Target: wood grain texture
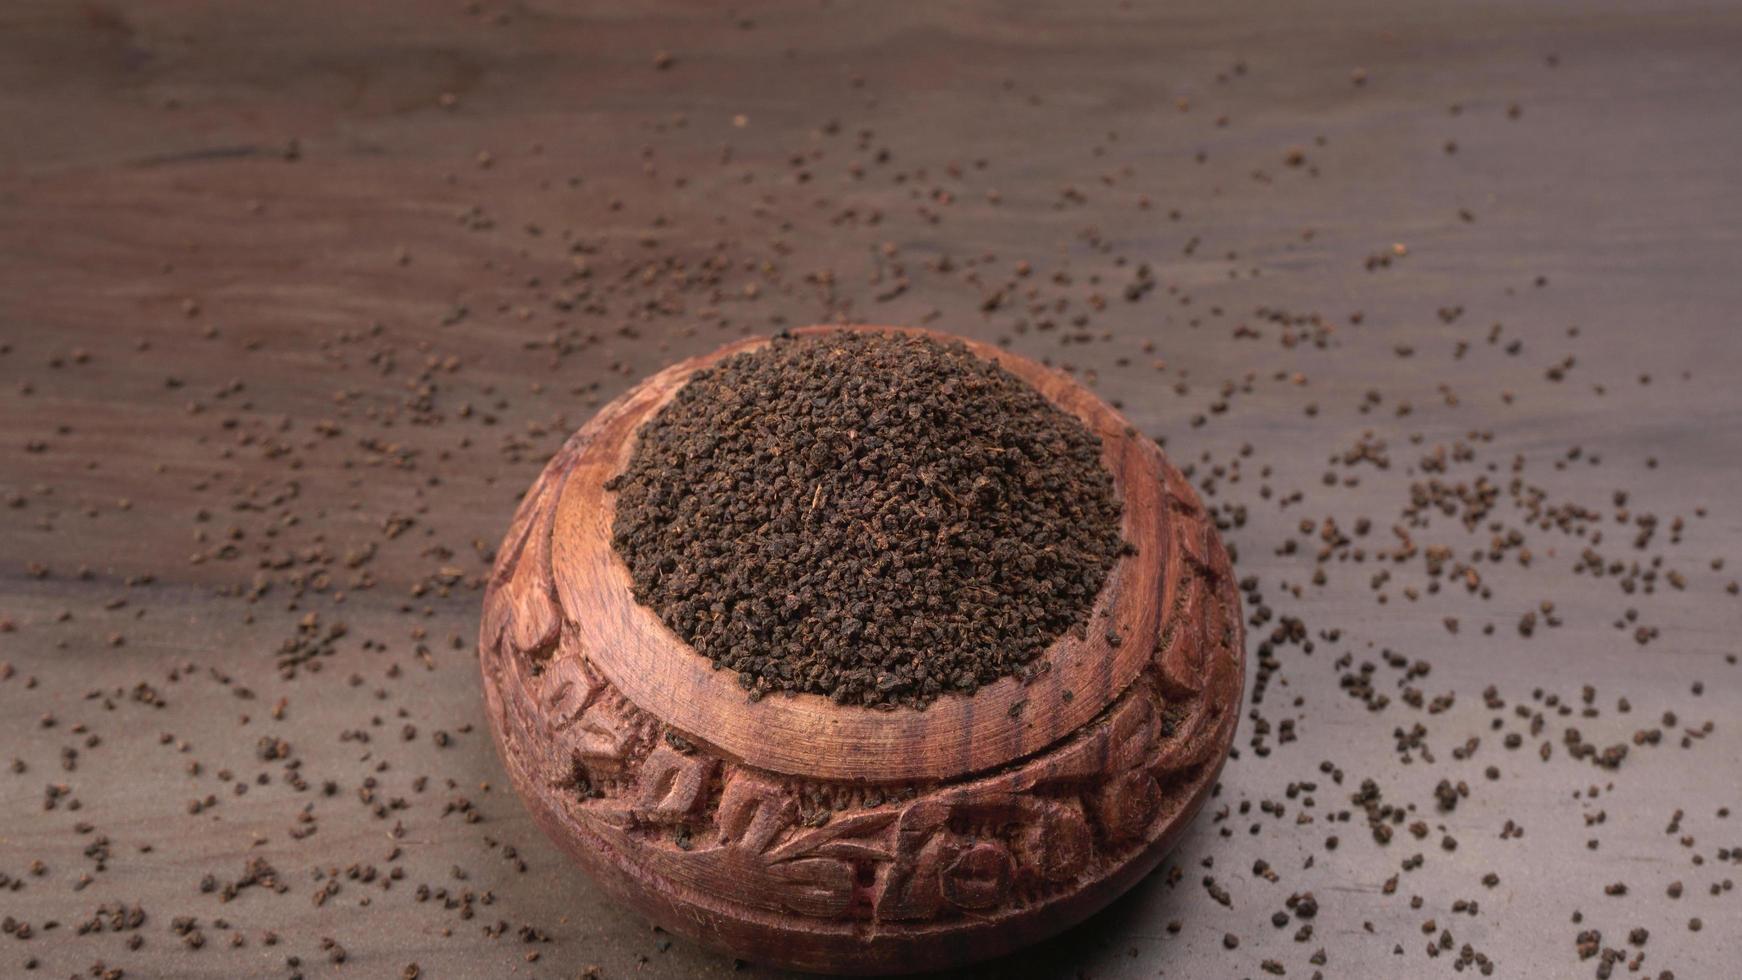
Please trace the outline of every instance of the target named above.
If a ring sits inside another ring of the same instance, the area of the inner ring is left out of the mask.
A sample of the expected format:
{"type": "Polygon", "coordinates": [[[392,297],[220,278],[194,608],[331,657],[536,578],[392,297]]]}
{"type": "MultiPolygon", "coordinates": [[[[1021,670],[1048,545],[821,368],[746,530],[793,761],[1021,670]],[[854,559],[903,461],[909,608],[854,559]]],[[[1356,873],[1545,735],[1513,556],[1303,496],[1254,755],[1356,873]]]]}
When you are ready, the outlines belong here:
{"type": "Polygon", "coordinates": [[[894,972],[945,966],[999,954],[1062,929],[1114,898],[1158,861],[1201,805],[1231,745],[1243,675],[1242,622],[1228,560],[1197,498],[1155,446],[1069,377],[990,345],[969,342],[972,352],[1000,363],[1099,435],[1135,553],[1122,557],[1099,595],[1084,636],[1062,636],[1044,656],[1052,667],[1026,686],[1009,677],[968,695],[946,695],[924,710],[877,711],[805,693],[749,700],[728,671],[716,670],[633,598],[629,573],[610,542],[614,496],[603,488],[627,464],[637,431],[698,370],[767,341],[751,339],[665,369],[610,403],[568,441],[529,492],[507,535],[486,598],[479,647],[493,730],[516,786],[541,826],[610,889],[666,926],[742,957],[827,972],[894,972]]]}
{"type": "Polygon", "coordinates": [[[1652,930],[1644,972],[1724,978],[1742,958],[1733,893],[1708,896],[1742,805],[1732,773],[1742,750],[1738,602],[1720,591],[1742,566],[1736,486],[1742,451],[1742,193],[1742,5],[1694,1],[1282,2],[856,4],[749,0],[724,8],[688,0],[188,4],[171,0],[11,0],[0,12],[0,397],[0,662],[0,744],[29,766],[0,792],[0,870],[51,869],[7,897],[3,913],[62,927],[0,942],[0,976],[84,976],[98,957],[133,980],[285,976],[293,954],[309,977],[393,977],[415,961],[425,977],[678,980],[793,977],[662,935],[582,873],[530,821],[487,734],[474,648],[484,578],[523,493],[577,425],[644,375],[751,330],[840,319],[935,324],[1068,368],[1204,483],[1244,445],[1254,453],[1205,503],[1250,513],[1222,536],[1278,615],[1299,617],[1320,643],[1310,658],[1280,650],[1211,801],[1158,871],[1077,929],[953,979],[1264,977],[1264,959],[1306,978],[1322,941],[1335,977],[1464,976],[1423,950],[1429,915],[1499,964],[1496,977],[1590,976],[1573,949],[1579,931],[1652,930]],[[1600,509],[1617,489],[1643,510],[1688,515],[1689,591],[1630,598],[1567,570],[1576,555],[1540,550],[1530,574],[1493,569],[1493,601],[1442,594],[1375,604],[1365,568],[1336,566],[1314,587],[1311,545],[1284,554],[1302,519],[1373,517],[1378,538],[1409,499],[1410,460],[1478,432],[1503,472],[1518,455],[1540,476],[1577,445],[1555,492],[1600,509]],[[1480,693],[1494,684],[1511,709],[1539,690],[1575,707],[1588,683],[1605,717],[1575,720],[1590,740],[1622,741],[1666,711],[1715,730],[1688,750],[1637,751],[1620,780],[1568,763],[1547,708],[1555,761],[1502,748],[1480,693]],[[1431,805],[1441,777],[1477,788],[1443,823],[1460,848],[1376,846],[1328,819],[1369,776],[1395,801],[1431,805]],[[1423,693],[1458,695],[1439,715],[1348,698],[1338,657],[1379,664],[1382,650],[1434,663],[1423,693]],[[310,611],[349,629],[314,673],[285,681],[272,656],[310,611]],[[1370,430],[1390,443],[1394,469],[1332,489],[1326,462],[1370,430]],[[270,859],[294,890],[224,902],[200,877],[232,878],[253,857],[270,859]],[[1012,335],[1031,303],[984,304],[1022,260],[1058,328],[1012,335]],[[390,892],[352,882],[322,906],[308,900],[316,876],[359,861],[405,874],[390,892]],[[72,928],[115,901],[146,905],[145,946],[72,928]],[[611,312],[557,309],[581,241],[611,312]],[[288,739],[314,792],[297,793],[253,755],[263,733],[288,739]],[[1313,944],[1268,921],[1289,894],[1313,889],[1322,905],[1313,944]],[[610,292],[625,274],[693,272],[718,257],[723,282],[610,292]],[[1440,761],[1400,765],[1394,732],[1420,721],[1440,761]],[[1328,350],[1277,342],[1307,316],[1339,324],[1328,350]],[[1611,625],[1624,602],[1665,633],[1646,651],[1611,625]],[[1546,601],[1566,623],[1523,642],[1513,624],[1546,601]],[[471,920],[416,886],[494,896],[471,920]],[[82,822],[113,841],[108,873],[91,872],[82,822]],[[1160,286],[1136,304],[1116,292],[1144,262],[1160,286]],[[205,947],[190,951],[168,925],[184,914],[207,924],[205,947]],[[44,785],[67,784],[83,809],[45,811],[44,785]],[[1704,869],[1664,826],[1682,808],[1704,869]],[[144,681],[164,694],[158,706],[108,696],[144,681]],[[1410,255],[1379,271],[1363,261],[1396,242],[1410,255]],[[1416,852],[1426,856],[1391,897],[1381,887],[1416,852]],[[221,770],[274,782],[235,795],[221,770]],[[1458,762],[1446,750],[1474,735],[1482,752],[1458,762]],[[236,947],[209,925],[222,917],[248,940],[236,947]],[[1199,886],[1206,873],[1229,891],[1226,908],[1199,886]],[[1576,354],[1562,384],[1543,373],[1576,354]],[[1243,873],[1262,859],[1279,882],[1243,873]]]}

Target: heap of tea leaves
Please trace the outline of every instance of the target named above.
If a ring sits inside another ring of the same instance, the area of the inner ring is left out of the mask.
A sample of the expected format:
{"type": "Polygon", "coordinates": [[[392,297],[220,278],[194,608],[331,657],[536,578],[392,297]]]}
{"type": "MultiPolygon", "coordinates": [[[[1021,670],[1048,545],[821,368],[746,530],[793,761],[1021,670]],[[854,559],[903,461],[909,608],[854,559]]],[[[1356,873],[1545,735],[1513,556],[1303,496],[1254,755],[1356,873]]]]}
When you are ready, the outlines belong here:
{"type": "Polygon", "coordinates": [[[1110,568],[1122,551],[1121,511],[1095,435],[1016,376],[961,346],[914,335],[842,332],[782,338],[698,372],[642,430],[628,467],[608,487],[617,492],[614,544],[632,572],[636,596],[700,654],[735,672],[754,698],[772,691],[811,692],[851,705],[924,707],[936,699],[1034,668],[1052,641],[1086,620],[1110,568]]]}

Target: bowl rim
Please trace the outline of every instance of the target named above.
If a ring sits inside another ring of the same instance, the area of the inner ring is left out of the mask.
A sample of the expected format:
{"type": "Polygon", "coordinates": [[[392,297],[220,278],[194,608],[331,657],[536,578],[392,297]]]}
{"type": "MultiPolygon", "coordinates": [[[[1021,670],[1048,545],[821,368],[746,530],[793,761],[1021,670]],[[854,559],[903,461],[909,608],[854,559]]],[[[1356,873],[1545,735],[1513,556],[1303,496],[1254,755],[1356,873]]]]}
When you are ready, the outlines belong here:
{"type": "Polygon", "coordinates": [[[1122,532],[1135,551],[1121,556],[1109,572],[1082,632],[1061,635],[1037,661],[1051,665],[1027,682],[1007,676],[967,694],[944,694],[924,709],[841,705],[820,694],[775,692],[751,702],[732,671],[715,667],[666,626],[656,613],[634,599],[630,572],[612,543],[615,495],[604,487],[629,461],[641,424],[658,412],[696,371],[772,342],[768,336],[747,338],[661,370],[604,407],[563,448],[571,460],[559,486],[551,537],[552,581],[565,625],[554,656],[584,655],[606,680],[638,707],[677,729],[696,733],[725,755],[766,771],[809,778],[899,782],[958,779],[1030,756],[1069,736],[1113,704],[1154,658],[1165,614],[1174,604],[1181,550],[1172,542],[1167,469],[1156,444],[1136,432],[1122,415],[1066,373],[990,344],[924,328],[856,325],[804,327],[790,332],[802,336],[846,330],[907,333],[958,344],[1013,373],[1100,437],[1102,457],[1122,506],[1122,532]]]}

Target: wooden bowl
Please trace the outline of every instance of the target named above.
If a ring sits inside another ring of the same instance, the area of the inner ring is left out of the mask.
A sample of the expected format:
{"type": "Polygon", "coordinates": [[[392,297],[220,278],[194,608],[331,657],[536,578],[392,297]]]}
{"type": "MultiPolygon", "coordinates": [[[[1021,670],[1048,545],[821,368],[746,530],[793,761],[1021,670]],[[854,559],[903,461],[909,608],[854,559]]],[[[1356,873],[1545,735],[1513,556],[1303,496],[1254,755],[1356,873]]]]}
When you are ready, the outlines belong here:
{"type": "Polygon", "coordinates": [[[524,498],[497,558],[484,603],[479,649],[490,723],[513,783],[539,825],[609,891],[667,929],[739,957],[784,967],[843,973],[903,972],[942,967],[1001,954],[1061,931],[1107,904],[1153,869],[1206,800],[1230,748],[1241,698],[1244,664],[1242,619],[1227,556],[1196,494],[1156,447],[1101,400],[1063,374],[989,345],[963,340],[972,353],[1003,365],[1096,433],[1123,507],[1123,532],[1137,551],[1118,560],[1097,599],[1087,631],[1062,637],[1044,654],[1051,667],[1026,685],[1007,677],[967,695],[945,695],[925,709],[874,710],[810,694],[774,694],[752,703],[728,670],[717,670],[632,597],[630,573],[611,543],[615,498],[603,486],[628,463],[637,432],[697,370],[768,341],[752,338],[664,369],[606,406],[562,447],[524,498]]]}

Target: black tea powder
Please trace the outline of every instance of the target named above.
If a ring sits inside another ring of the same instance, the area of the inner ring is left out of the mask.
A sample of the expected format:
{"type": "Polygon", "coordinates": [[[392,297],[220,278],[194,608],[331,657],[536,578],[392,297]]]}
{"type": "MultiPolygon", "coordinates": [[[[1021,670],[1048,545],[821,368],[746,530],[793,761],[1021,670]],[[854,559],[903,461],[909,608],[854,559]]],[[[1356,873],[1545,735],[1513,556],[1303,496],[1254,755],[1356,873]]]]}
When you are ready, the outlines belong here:
{"type": "Polygon", "coordinates": [[[1084,626],[1107,574],[1122,551],[1121,509],[1095,435],[1019,378],[959,345],[914,335],[842,332],[801,337],[787,336],[698,372],[642,430],[628,466],[608,487],[618,493],[613,543],[632,573],[636,598],[714,665],[733,670],[754,698],[771,691],[817,693],[844,704],[924,707],[945,692],[968,692],[1001,677],[1024,672],[1062,633],[1084,626]]]}

